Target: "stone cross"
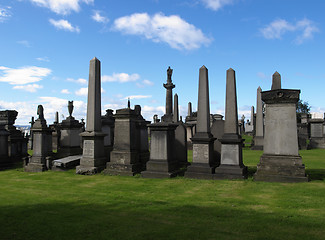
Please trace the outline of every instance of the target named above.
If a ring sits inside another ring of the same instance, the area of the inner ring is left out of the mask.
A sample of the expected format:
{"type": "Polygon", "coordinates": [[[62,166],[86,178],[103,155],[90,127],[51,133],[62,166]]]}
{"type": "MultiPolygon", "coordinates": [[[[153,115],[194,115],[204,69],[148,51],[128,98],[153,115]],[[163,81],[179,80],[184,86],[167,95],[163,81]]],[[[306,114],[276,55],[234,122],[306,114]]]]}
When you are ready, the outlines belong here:
{"type": "Polygon", "coordinates": [[[273,74],[272,79],[272,85],[271,90],[281,89],[281,76],[277,71],[273,74]]]}

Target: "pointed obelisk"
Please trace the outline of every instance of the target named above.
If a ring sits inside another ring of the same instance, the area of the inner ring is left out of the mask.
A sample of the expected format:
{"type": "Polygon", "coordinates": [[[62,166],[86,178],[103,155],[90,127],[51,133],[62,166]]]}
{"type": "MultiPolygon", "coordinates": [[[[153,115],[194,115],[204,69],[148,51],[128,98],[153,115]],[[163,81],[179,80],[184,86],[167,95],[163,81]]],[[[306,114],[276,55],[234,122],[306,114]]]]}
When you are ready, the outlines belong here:
{"type": "Polygon", "coordinates": [[[216,166],[216,163],[213,158],[213,144],[215,140],[211,133],[210,128],[210,117],[209,94],[208,74],[208,70],[205,66],[201,66],[199,73],[199,83],[198,100],[197,123],[196,127],[197,131],[193,138],[191,138],[193,145],[193,160],[191,166],[187,167],[187,172],[185,172],[185,177],[191,178],[204,179],[213,179],[214,170],[216,166]]]}
{"type": "Polygon", "coordinates": [[[297,122],[296,115],[296,105],[299,100],[300,90],[281,89],[281,77],[279,73],[275,72],[272,79],[272,90],[261,92],[262,98],[266,105],[265,116],[265,128],[263,154],[260,159],[260,162],[257,166],[257,171],[254,176],[254,180],[259,181],[282,182],[304,182],[308,181],[308,176],[306,178],[305,167],[299,154],[298,149],[297,122]]]}
{"type": "Polygon", "coordinates": [[[264,129],[264,127],[263,110],[261,94],[262,90],[259,86],[257,90],[256,110],[256,129],[254,139],[254,146],[250,149],[255,150],[263,150],[264,129]]]}
{"type": "Polygon", "coordinates": [[[178,121],[179,123],[179,111],[178,100],[178,96],[176,93],[174,96],[174,107],[173,122],[177,123],[178,121]]]}
{"type": "Polygon", "coordinates": [[[172,82],[172,79],[171,79],[173,71],[174,70],[169,67],[168,66],[167,73],[167,83],[162,85],[166,88],[166,111],[165,115],[161,117],[162,122],[171,122],[173,121],[172,102],[172,89],[176,87],[175,86],[172,82]]]}
{"type": "Polygon", "coordinates": [[[76,173],[81,174],[95,174],[101,171],[105,168],[107,159],[109,159],[105,156],[104,145],[104,137],[106,134],[102,133],[101,119],[101,79],[100,62],[97,58],[93,58],[90,62],[89,73],[88,91],[87,114],[87,119],[85,132],[81,133],[83,140],[83,153],[82,157],[80,161],[80,165],[76,169],[76,173]]]}
{"type": "Polygon", "coordinates": [[[243,141],[241,137],[238,133],[238,111],[237,107],[236,84],[235,71],[231,68],[227,70],[226,95],[226,106],[225,115],[224,134],[221,140],[221,159],[220,166],[216,168],[215,173],[215,179],[232,179],[247,178],[247,167],[244,166],[242,158],[242,143],[243,141]]]}

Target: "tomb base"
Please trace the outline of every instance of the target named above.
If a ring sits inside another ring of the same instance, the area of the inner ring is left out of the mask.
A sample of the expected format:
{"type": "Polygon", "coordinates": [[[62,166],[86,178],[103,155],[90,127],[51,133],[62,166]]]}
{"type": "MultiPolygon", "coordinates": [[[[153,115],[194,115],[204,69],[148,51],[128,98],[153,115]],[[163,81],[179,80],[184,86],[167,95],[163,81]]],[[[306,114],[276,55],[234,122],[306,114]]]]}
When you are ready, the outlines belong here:
{"type": "Polygon", "coordinates": [[[220,165],[215,171],[215,176],[214,174],[213,179],[246,179],[247,177],[247,168],[246,166],[226,165],[220,165]]]}
{"type": "Polygon", "coordinates": [[[206,163],[192,163],[191,165],[187,167],[187,171],[186,171],[184,176],[187,178],[202,179],[208,179],[212,180],[215,172],[215,167],[210,167],[210,165],[206,163]]]}
{"type": "Polygon", "coordinates": [[[54,171],[66,171],[70,169],[76,168],[76,166],[80,165],[80,160],[82,156],[81,155],[78,155],[74,156],[70,156],[63,158],[54,160],[52,163],[52,167],[51,170],[54,171]]]}
{"type": "Polygon", "coordinates": [[[305,173],[305,167],[300,156],[280,155],[273,155],[263,154],[260,159],[260,163],[257,166],[257,171],[254,175],[254,180],[257,181],[280,182],[307,182],[308,178],[305,173]]]}
{"type": "Polygon", "coordinates": [[[259,136],[255,136],[254,139],[254,144],[251,148],[251,150],[263,150],[263,143],[264,137],[259,136]]]}
{"type": "Polygon", "coordinates": [[[116,175],[120,175],[133,176],[141,172],[143,167],[141,162],[139,160],[139,155],[137,152],[133,152],[121,151],[113,150],[111,153],[110,157],[111,161],[106,163],[106,169],[102,172],[105,174],[116,175]]]}
{"type": "Polygon", "coordinates": [[[54,156],[57,158],[64,158],[70,156],[78,155],[82,155],[83,150],[81,149],[83,148],[77,147],[61,147],[58,151],[56,155],[54,156]]]}
{"type": "Polygon", "coordinates": [[[164,160],[149,160],[151,161],[147,162],[147,170],[142,172],[141,175],[142,177],[147,178],[170,178],[175,177],[181,173],[181,171],[179,170],[177,162],[171,163],[164,160]]]}
{"type": "Polygon", "coordinates": [[[24,171],[27,172],[43,172],[48,170],[47,166],[45,165],[47,164],[35,163],[28,163],[28,165],[24,166],[24,171]]]}

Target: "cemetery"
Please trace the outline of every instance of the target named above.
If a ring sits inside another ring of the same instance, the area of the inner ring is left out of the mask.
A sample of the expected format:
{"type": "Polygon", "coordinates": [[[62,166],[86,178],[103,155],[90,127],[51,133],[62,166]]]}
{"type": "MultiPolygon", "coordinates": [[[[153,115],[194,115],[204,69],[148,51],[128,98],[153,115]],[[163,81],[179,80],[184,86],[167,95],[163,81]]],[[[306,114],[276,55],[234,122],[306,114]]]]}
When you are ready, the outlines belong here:
{"type": "Polygon", "coordinates": [[[251,119],[245,123],[245,116],[238,119],[236,72],[230,67],[226,72],[225,116],[210,113],[209,84],[208,70],[206,66],[199,68],[197,113],[192,111],[192,103],[188,102],[188,114],[184,123],[179,114],[178,97],[182,97],[181,93],[172,94],[178,82],[172,79],[173,68],[167,67],[167,82],[162,84],[166,91],[165,113],[160,119],[154,114],[152,122],[143,118],[140,104],[132,108],[130,99],[122,109],[107,109],[106,114],[102,116],[101,93],[101,62],[96,58],[92,58],[89,67],[88,96],[86,122],[73,118],[73,100],[67,103],[69,116],[60,122],[56,111],[54,124],[49,124],[45,119],[43,105],[37,107],[37,118],[32,117],[30,135],[26,136],[14,126],[18,112],[14,110],[0,111],[0,167],[1,213],[2,239],[91,239],[123,239],[306,239],[323,239],[325,219],[325,174],[324,119],[312,119],[305,113],[297,123],[296,106],[300,98],[301,90],[281,88],[281,75],[277,72],[273,73],[271,90],[257,88],[256,107],[252,106],[251,119]]]}

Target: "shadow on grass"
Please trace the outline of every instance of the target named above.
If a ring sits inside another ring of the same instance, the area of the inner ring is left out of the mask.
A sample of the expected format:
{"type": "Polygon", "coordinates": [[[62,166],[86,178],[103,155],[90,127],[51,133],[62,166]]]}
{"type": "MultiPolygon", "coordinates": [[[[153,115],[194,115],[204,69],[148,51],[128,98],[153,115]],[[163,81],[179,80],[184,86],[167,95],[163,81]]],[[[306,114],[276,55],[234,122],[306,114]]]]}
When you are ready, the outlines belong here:
{"type": "Polygon", "coordinates": [[[252,209],[242,210],[233,205],[229,208],[218,206],[217,202],[210,207],[201,207],[197,205],[171,206],[169,202],[159,201],[118,202],[110,203],[108,199],[104,204],[86,204],[81,202],[69,203],[36,204],[32,205],[0,207],[1,239],[96,239],[183,239],[322,239],[324,232],[323,223],[312,217],[302,217],[298,214],[279,212],[274,213],[265,211],[257,211],[252,209]]]}
{"type": "Polygon", "coordinates": [[[325,169],[306,169],[306,173],[309,177],[310,182],[311,181],[316,180],[325,180],[325,169]]]}

